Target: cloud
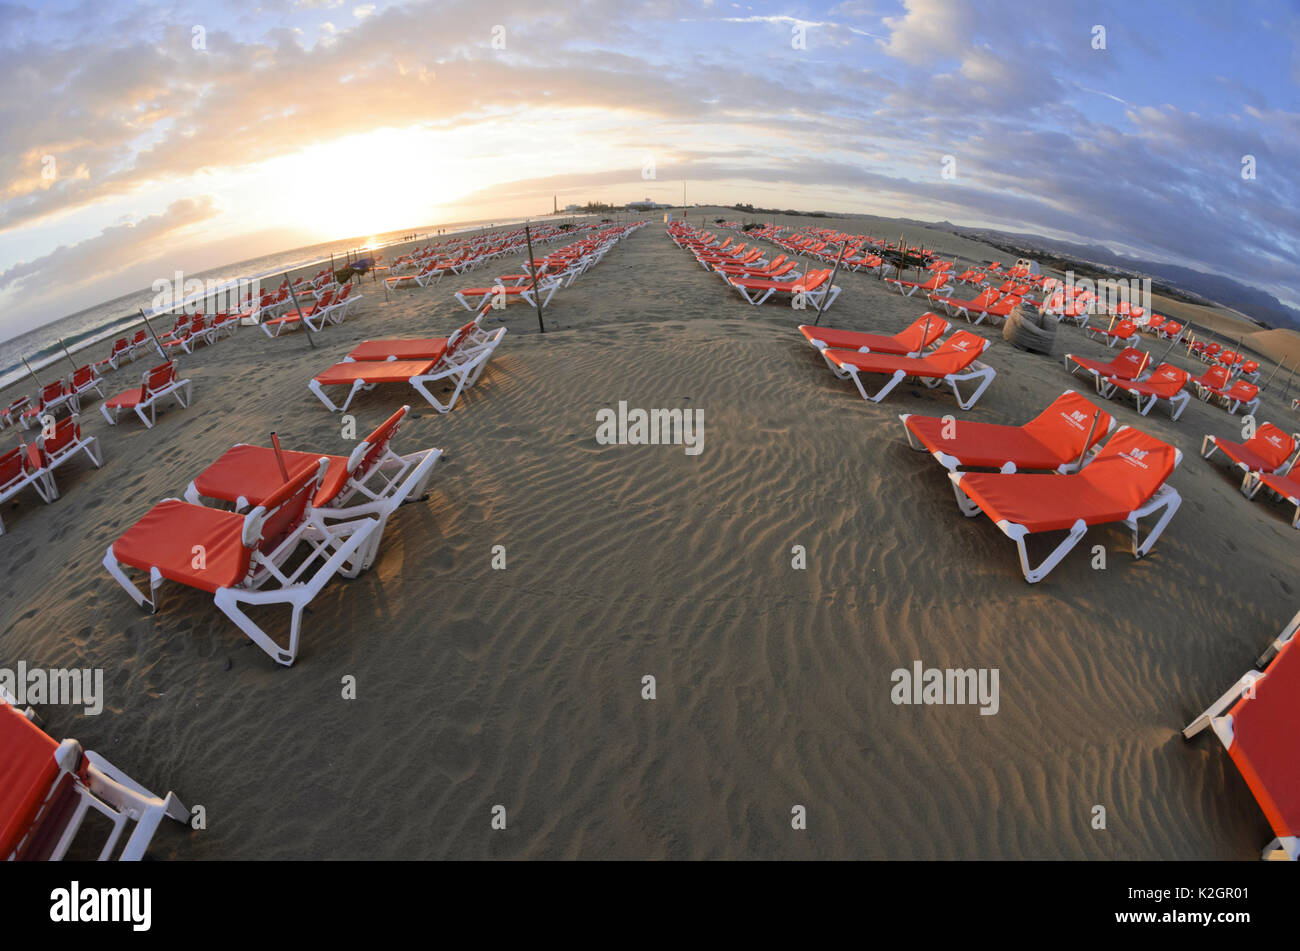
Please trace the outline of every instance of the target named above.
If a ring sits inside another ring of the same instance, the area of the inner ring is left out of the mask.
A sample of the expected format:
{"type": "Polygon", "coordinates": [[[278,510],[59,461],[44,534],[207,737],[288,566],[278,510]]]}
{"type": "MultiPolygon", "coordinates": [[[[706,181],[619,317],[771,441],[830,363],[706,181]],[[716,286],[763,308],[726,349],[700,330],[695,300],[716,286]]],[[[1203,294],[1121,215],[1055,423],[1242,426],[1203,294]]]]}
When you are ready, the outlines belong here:
{"type": "Polygon", "coordinates": [[[139,221],[111,225],[94,236],[29,261],[18,262],[0,273],[0,292],[20,293],[33,288],[45,288],[57,285],[64,292],[91,284],[121,269],[124,262],[155,256],[189,229],[220,213],[220,203],[211,195],[173,201],[163,213],[146,217],[139,221]]]}

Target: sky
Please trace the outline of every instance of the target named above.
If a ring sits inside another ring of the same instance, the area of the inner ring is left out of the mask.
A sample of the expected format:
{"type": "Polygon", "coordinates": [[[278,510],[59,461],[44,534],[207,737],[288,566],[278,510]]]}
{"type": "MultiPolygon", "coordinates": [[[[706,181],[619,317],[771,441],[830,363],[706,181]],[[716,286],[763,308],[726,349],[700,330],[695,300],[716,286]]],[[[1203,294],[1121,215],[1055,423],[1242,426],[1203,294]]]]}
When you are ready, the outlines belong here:
{"type": "Polygon", "coordinates": [[[1048,235],[1233,276],[1300,307],[1300,5],[1292,0],[1176,3],[865,0],[825,3],[734,3],[727,0],[410,0],[228,0],[224,2],[0,2],[0,339],[170,277],[307,244],[460,220],[543,214],[552,204],[651,199],[694,202],[873,213],[1048,235]]]}

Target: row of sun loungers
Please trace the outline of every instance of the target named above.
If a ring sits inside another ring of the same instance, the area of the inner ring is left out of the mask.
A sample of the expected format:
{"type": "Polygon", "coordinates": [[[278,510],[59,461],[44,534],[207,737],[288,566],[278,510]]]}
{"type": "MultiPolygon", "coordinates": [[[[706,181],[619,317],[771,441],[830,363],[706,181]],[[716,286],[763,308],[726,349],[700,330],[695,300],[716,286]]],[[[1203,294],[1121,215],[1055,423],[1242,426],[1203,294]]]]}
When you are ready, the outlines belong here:
{"type": "Polygon", "coordinates": [[[1243,407],[1250,413],[1260,404],[1259,386],[1244,380],[1232,380],[1226,367],[1212,367],[1204,374],[1195,377],[1170,363],[1163,363],[1144,376],[1144,372],[1149,365],[1150,355],[1134,347],[1126,347],[1110,361],[1097,360],[1067,353],[1064,358],[1065,367],[1072,373],[1085,375],[1093,380],[1098,393],[1108,398],[1118,392],[1130,394],[1135,398],[1140,413],[1145,416],[1158,401],[1168,402],[1172,419],[1177,420],[1189,402],[1190,394],[1183,389],[1190,386],[1202,401],[1218,403],[1232,415],[1243,407]]]}
{"type": "MultiPolygon", "coordinates": [[[[1091,526],[1120,522],[1132,531],[1134,557],[1148,554],[1181,505],[1181,497],[1167,481],[1183,457],[1179,449],[1128,426],[1118,426],[1112,415],[1074,391],[1067,391],[1024,426],[1006,426],[908,414],[900,416],[911,448],[929,452],[945,468],[961,511],[970,517],[983,513],[1016,545],[1023,575],[1030,584],[1041,580],[1065,559],[1091,526]],[[1033,565],[1026,547],[1027,539],[1042,532],[1068,533],[1043,559],[1033,565]],[[1144,538],[1138,523],[1155,518],[1144,538]]],[[[1183,731],[1187,738],[1211,727],[1237,765],[1275,832],[1262,857],[1300,860],[1300,656],[1293,644],[1300,621],[1300,612],[1270,647],[1273,658],[1261,672],[1252,670],[1183,731]]],[[[1150,356],[1129,345],[1108,362],[1066,354],[1066,367],[1092,379],[1100,396],[1131,395],[1141,416],[1163,400],[1176,421],[1195,394],[1218,402],[1231,413],[1258,407],[1257,364],[1231,352],[1221,361],[1222,347],[1189,343],[1189,350],[1213,365],[1199,377],[1165,362],[1150,370],[1150,356]]],[[[803,326],[799,331],[835,371],[854,378],[863,397],[879,401],[906,375],[929,374],[933,382],[952,367],[935,364],[947,322],[930,312],[894,336],[803,326]],[[855,372],[889,373],[896,376],[872,398],[855,372]]],[[[1264,487],[1297,507],[1291,524],[1300,529],[1300,483],[1292,475],[1300,447],[1300,433],[1289,435],[1272,423],[1263,423],[1244,444],[1209,435],[1201,449],[1207,459],[1221,450],[1243,474],[1242,492],[1251,499],[1264,487]]],[[[1124,315],[1091,332],[1111,348],[1145,333],[1175,343],[1186,329],[1175,321],[1126,306],[1124,315]]],[[[987,289],[966,303],[932,294],[930,301],[968,319],[1019,288],[987,289]]],[[[898,289],[908,295],[928,283],[942,288],[946,272],[940,268],[928,282],[899,283],[898,289]]],[[[1064,311],[1063,300],[1045,295],[1043,306],[1064,311]]],[[[977,281],[981,275],[963,272],[958,283],[977,281]]]]}
{"type": "Polygon", "coordinates": [[[461,289],[455,295],[457,301],[471,312],[485,306],[504,307],[510,300],[520,300],[531,306],[536,306],[539,299],[543,308],[548,305],[552,296],[561,288],[570,286],[576,278],[595,266],[618,241],[642,227],[645,222],[640,221],[629,225],[610,227],[551,252],[544,257],[523,262],[520,273],[500,275],[492,286],[461,289]]]}
{"type": "Polygon", "coordinates": [[[832,269],[810,269],[802,274],[795,271],[797,264],[783,255],[769,261],[763,257],[761,251],[744,243],[733,245],[733,238],[720,239],[711,233],[700,231],[680,222],[669,225],[669,235],[678,246],[690,251],[704,268],[716,274],[751,305],[760,305],[772,299],[798,306],[824,310],[828,309],[840,293],[840,287],[831,285],[832,269]]]}

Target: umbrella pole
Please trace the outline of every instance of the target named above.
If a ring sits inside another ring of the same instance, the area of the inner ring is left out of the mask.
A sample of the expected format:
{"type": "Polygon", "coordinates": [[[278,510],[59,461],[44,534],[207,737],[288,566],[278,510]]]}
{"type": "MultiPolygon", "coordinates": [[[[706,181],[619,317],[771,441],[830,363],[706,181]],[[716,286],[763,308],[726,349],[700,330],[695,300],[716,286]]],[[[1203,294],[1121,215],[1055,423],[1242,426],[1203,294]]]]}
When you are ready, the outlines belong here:
{"type": "Polygon", "coordinates": [[[166,360],[166,355],[159,340],[142,308],[138,310],[150,334],[153,339],[161,357],[166,360]]]}
{"type": "Polygon", "coordinates": [[[289,280],[289,275],[287,271],[285,274],[285,280],[289,287],[289,291],[294,304],[295,311],[298,313],[301,323],[307,333],[307,338],[312,349],[317,348],[313,338],[314,333],[302,311],[294,289],[292,284],[289,280]]]}
{"type": "Polygon", "coordinates": [[[824,309],[832,290],[834,286],[834,280],[838,272],[839,267],[844,255],[846,244],[841,242],[841,248],[834,267],[820,301],[814,326],[819,325],[824,309]]]}
{"type": "Polygon", "coordinates": [[[39,390],[43,386],[28,362],[25,357],[22,357],[22,361],[36,383],[39,390]]]}
{"type": "Polygon", "coordinates": [[[59,337],[59,343],[65,354],[74,368],[74,370],[79,369],[69,350],[64,343],[63,339],[59,337]]]}
{"type": "Polygon", "coordinates": [[[533,295],[539,323],[539,332],[544,334],[543,309],[538,287],[538,265],[534,258],[529,225],[526,223],[524,228],[532,279],[533,295]]]}

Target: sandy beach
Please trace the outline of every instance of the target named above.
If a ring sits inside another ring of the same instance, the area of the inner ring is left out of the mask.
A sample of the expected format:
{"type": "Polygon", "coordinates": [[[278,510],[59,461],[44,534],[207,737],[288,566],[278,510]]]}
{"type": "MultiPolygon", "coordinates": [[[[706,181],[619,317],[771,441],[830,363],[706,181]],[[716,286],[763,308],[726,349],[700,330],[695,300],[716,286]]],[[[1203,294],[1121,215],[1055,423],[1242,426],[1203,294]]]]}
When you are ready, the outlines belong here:
{"type": "MultiPolygon", "coordinates": [[[[149,785],[206,808],[208,829],[160,828],[151,853],[164,859],[389,858],[1253,859],[1273,833],[1220,744],[1183,741],[1178,731],[1246,669],[1296,609],[1299,552],[1287,505],[1243,498],[1226,463],[1199,457],[1203,434],[1240,438],[1241,419],[1195,399],[1177,423],[1160,407],[1144,418],[1117,399],[1106,409],[1185,453],[1171,480],[1184,503],[1148,558],[1133,560],[1123,526],[1097,529],[1041,584],[1025,584],[1011,543],[985,518],[963,519],[941,467],[906,444],[900,412],[1021,424],[1066,389],[1092,390],[1062,367],[1062,353],[1106,354],[1078,328],[1061,325],[1053,359],[1015,350],[984,324],[997,379],[968,415],[945,393],[906,383],[877,406],[834,377],[795,329],[810,314],[771,304],[752,308],[670,241],[656,218],[550,301],[542,335],[534,311],[517,302],[488,319],[509,331],[479,383],[443,416],[401,386],[360,395],[351,410],[363,435],[406,401],[414,408],[395,448],[442,448],[427,501],[402,506],[390,521],[376,566],[354,581],[333,581],[311,606],[297,663],[282,669],[250,644],[202,592],[167,584],[156,616],[135,607],[99,565],[105,549],[158,499],[178,496],[204,466],[237,442],[266,443],[273,430],[287,448],[346,454],[352,445],[305,384],[363,339],[447,334],[469,317],[451,295],[515,268],[510,258],[427,289],[391,293],[366,277],[358,313],[309,342],[301,331],[272,340],[253,327],[179,361],[195,392],[191,409],[165,408],[152,431],[133,420],[109,428],[91,400],[80,422],[103,446],[103,470],[79,461],[61,467],[53,505],[26,494],[5,504],[3,658],[38,667],[104,667],[108,702],[97,718],[54,706],[43,711],[51,735],[76,737],[149,785]],[[890,672],[919,660],[927,666],[1000,669],[1001,710],[892,704],[890,672]],[[618,404],[704,409],[703,447],[599,445],[596,413],[618,404]],[[807,807],[807,831],[791,830],[793,806],[807,807]],[[1093,570],[1089,548],[1105,545],[1107,569],[1093,570]],[[490,828],[495,805],[506,807],[507,829],[490,828]],[[792,546],[805,547],[807,569],[792,568],[792,546]],[[1106,807],[1106,829],[1092,828],[1093,806],[1106,807]],[[507,568],[492,568],[493,546],[505,546],[507,568]],[[644,676],[655,677],[657,699],[642,699],[644,676]],[[350,675],[358,698],[341,697],[350,675]]],[[[867,274],[839,273],[842,294],[822,320],[831,327],[893,334],[928,310],[867,274]]],[[[974,242],[913,228],[908,234],[968,263],[1005,257],[974,242]]],[[[1292,332],[1250,332],[1246,345],[1269,357],[1300,354],[1292,332]]],[[[782,224],[885,234],[884,221],[782,218],[782,224]]],[[[1296,417],[1272,386],[1256,416],[1293,430],[1296,417]]],[[[147,357],[108,376],[110,394],[137,381],[147,357]]],[[[1169,361],[1202,372],[1179,346],[1169,361]]],[[[692,223],[726,214],[695,208],[692,223]]]]}

